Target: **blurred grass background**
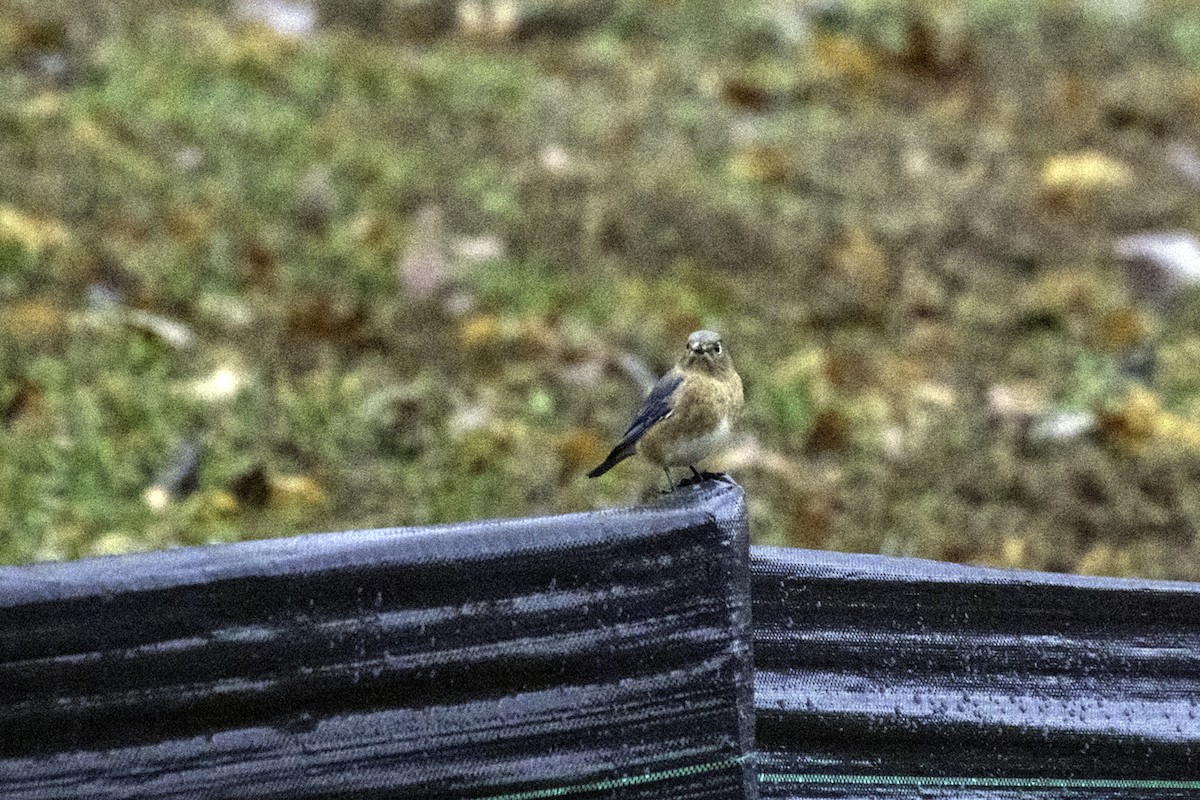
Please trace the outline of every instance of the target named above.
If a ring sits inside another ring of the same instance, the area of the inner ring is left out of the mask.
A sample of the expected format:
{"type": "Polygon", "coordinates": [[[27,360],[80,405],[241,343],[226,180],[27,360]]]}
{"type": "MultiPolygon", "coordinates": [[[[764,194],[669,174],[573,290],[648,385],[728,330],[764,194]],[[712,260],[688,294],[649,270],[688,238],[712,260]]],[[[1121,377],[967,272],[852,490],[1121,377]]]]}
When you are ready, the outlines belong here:
{"type": "Polygon", "coordinates": [[[1200,143],[1200,10],[1184,2],[799,1],[515,2],[434,1],[93,3],[0,0],[0,563],[17,563],[314,531],[559,512],[633,503],[660,490],[661,472],[634,461],[593,482],[583,478],[625,427],[646,386],[675,359],[691,329],[722,331],[747,386],[744,438],[721,462],[748,491],[755,541],[1060,571],[1200,579],[1200,302],[1149,309],[1132,298],[1113,244],[1130,232],[1200,229],[1200,189],[1179,160],[1200,143]],[[1122,353],[1153,345],[1159,366],[1144,383],[1121,373],[1122,353]],[[1054,415],[1091,422],[1067,433],[1054,415]]]}

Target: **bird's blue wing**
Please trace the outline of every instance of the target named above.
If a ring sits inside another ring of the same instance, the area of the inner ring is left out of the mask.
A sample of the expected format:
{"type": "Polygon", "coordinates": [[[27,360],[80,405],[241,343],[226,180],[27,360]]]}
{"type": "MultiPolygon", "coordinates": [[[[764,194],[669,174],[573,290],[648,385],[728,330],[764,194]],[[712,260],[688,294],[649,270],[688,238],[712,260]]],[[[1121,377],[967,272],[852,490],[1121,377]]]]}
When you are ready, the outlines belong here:
{"type": "Polygon", "coordinates": [[[649,393],[637,415],[622,438],[622,446],[634,445],[656,423],[665,418],[671,411],[674,404],[673,399],[676,391],[683,379],[682,375],[672,371],[660,378],[649,393]]]}

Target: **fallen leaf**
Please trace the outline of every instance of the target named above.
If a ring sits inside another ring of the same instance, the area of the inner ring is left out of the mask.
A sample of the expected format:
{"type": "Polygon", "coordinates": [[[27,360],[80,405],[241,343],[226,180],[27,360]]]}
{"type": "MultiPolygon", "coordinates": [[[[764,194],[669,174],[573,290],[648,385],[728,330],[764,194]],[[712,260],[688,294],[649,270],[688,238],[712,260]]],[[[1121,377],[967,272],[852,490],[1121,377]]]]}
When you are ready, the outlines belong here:
{"type": "Polygon", "coordinates": [[[35,298],[18,303],[10,308],[0,309],[0,338],[8,338],[33,342],[44,342],[62,334],[67,330],[69,319],[67,311],[55,301],[45,298],[35,298]]]}
{"type": "Polygon", "coordinates": [[[447,233],[442,209],[437,204],[427,204],[419,210],[413,222],[413,228],[408,245],[397,267],[401,282],[408,294],[419,300],[430,300],[451,281],[447,233]]]}
{"type": "Polygon", "coordinates": [[[1187,232],[1152,232],[1123,237],[1116,242],[1114,250],[1125,266],[1126,282],[1135,300],[1159,309],[1183,288],[1200,284],[1200,241],[1187,232]]]}
{"type": "Polygon", "coordinates": [[[1124,163],[1097,151],[1086,151],[1078,153],[1052,156],[1044,161],[1040,176],[1040,186],[1049,200],[1068,200],[1093,193],[1127,187],[1133,182],[1133,171],[1124,163]]]}
{"type": "Polygon", "coordinates": [[[35,254],[41,253],[43,250],[66,243],[69,238],[68,230],[64,225],[56,220],[29,215],[10,205],[0,205],[0,241],[10,241],[35,254]]]}
{"type": "Polygon", "coordinates": [[[328,496],[324,488],[314,479],[305,475],[280,475],[270,477],[270,505],[281,510],[311,510],[325,507],[328,503],[328,496]]]}

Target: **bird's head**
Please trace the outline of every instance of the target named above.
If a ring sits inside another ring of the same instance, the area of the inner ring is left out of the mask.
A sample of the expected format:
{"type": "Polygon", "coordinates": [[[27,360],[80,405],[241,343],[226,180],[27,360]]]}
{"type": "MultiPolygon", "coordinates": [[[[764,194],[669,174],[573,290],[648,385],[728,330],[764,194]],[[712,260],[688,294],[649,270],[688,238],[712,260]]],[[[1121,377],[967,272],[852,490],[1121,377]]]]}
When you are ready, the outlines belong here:
{"type": "Polygon", "coordinates": [[[727,350],[723,345],[720,335],[715,332],[707,330],[700,330],[690,334],[687,343],[687,349],[680,361],[680,368],[685,370],[690,369],[698,369],[713,374],[719,374],[733,369],[732,363],[727,350]]]}

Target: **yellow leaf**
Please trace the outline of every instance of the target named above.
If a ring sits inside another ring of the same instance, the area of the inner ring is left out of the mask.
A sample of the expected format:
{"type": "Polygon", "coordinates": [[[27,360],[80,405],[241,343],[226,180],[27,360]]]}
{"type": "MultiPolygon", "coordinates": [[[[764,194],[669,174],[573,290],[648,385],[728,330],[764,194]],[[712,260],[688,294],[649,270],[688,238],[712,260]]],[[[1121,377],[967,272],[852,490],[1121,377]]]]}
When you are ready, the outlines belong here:
{"type": "Polygon", "coordinates": [[[1160,431],[1163,417],[1163,413],[1156,397],[1151,391],[1140,387],[1132,388],[1116,410],[1102,410],[1097,415],[1097,427],[1104,439],[1119,448],[1131,452],[1136,452],[1151,441],[1160,431]]]}
{"type": "Polygon", "coordinates": [[[1105,543],[1099,543],[1094,546],[1080,558],[1076,565],[1076,572],[1083,575],[1122,577],[1132,575],[1135,571],[1130,552],[1125,549],[1119,549],[1105,543]]]}
{"type": "Polygon", "coordinates": [[[117,555],[144,550],[145,546],[138,538],[127,532],[113,531],[104,534],[92,543],[90,549],[90,554],[94,556],[117,555]]]}
{"type": "Polygon", "coordinates": [[[306,509],[324,507],[328,502],[328,497],[323,487],[313,478],[303,475],[280,475],[270,477],[270,502],[272,506],[282,509],[306,509]]]}
{"type": "Polygon", "coordinates": [[[1044,162],[1040,177],[1042,188],[1051,194],[1080,194],[1124,187],[1132,183],[1133,177],[1131,169],[1124,163],[1096,151],[1089,150],[1078,153],[1057,155],[1049,158],[1044,162]]]}
{"type": "Polygon", "coordinates": [[[728,163],[729,172],[736,178],[756,183],[773,184],[780,183],[787,178],[791,168],[788,157],[781,149],[765,145],[754,145],[734,153],[728,163]]]}
{"type": "Polygon", "coordinates": [[[504,333],[501,321],[497,316],[489,314],[479,314],[468,319],[463,325],[460,331],[460,340],[465,348],[470,349],[489,346],[498,343],[502,338],[504,333]]]}
{"type": "Polygon", "coordinates": [[[68,313],[64,308],[52,300],[41,298],[34,298],[17,304],[7,309],[0,309],[0,335],[32,341],[43,341],[64,333],[68,324],[68,313]]]}
{"type": "Polygon", "coordinates": [[[819,74],[824,77],[845,82],[860,88],[870,89],[879,81],[880,65],[876,58],[864,44],[850,37],[834,34],[821,34],[815,37],[813,44],[813,62],[819,74]]]}
{"type": "Polygon", "coordinates": [[[45,119],[55,117],[63,108],[64,93],[57,91],[42,91],[25,102],[22,108],[25,115],[36,119],[45,119]]]}
{"type": "Polygon", "coordinates": [[[607,445],[604,439],[593,429],[580,429],[564,436],[559,443],[559,452],[563,463],[564,471],[576,472],[593,466],[601,460],[607,452],[607,445]]]}
{"type": "Polygon", "coordinates": [[[39,253],[44,249],[65,243],[69,237],[67,229],[58,221],[29,215],[10,205],[0,205],[0,241],[14,242],[34,253],[39,253]]]}
{"type": "Polygon", "coordinates": [[[1151,332],[1149,320],[1136,309],[1126,307],[1108,311],[1102,316],[1096,338],[1099,347],[1110,353],[1120,352],[1140,344],[1148,339],[1151,332]]]}

